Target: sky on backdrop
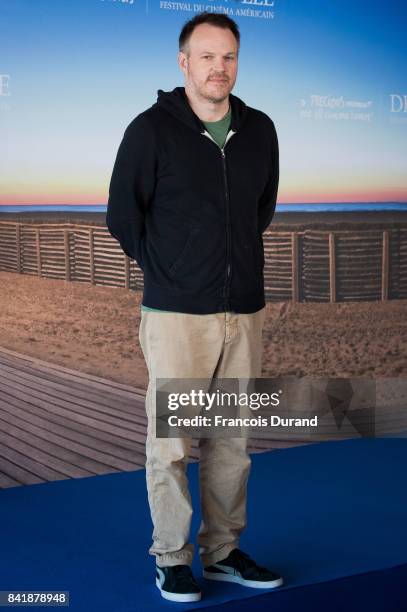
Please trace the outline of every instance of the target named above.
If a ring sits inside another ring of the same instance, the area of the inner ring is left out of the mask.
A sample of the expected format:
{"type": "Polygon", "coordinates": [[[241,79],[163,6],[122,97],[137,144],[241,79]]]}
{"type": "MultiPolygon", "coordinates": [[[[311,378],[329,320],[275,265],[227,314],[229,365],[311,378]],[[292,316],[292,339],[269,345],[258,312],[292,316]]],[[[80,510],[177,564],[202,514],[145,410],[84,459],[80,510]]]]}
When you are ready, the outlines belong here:
{"type": "Polygon", "coordinates": [[[184,21],[207,6],[229,11],[240,27],[242,37],[238,78],[233,92],[251,106],[265,111],[275,122],[280,144],[280,177],[279,202],[407,201],[407,78],[406,7],[398,0],[388,2],[300,0],[206,0],[202,4],[149,0],[0,0],[0,204],[105,204],[112,168],[123,132],[133,118],[156,101],[157,89],[169,90],[184,83],[177,64],[177,40],[184,21]]]}

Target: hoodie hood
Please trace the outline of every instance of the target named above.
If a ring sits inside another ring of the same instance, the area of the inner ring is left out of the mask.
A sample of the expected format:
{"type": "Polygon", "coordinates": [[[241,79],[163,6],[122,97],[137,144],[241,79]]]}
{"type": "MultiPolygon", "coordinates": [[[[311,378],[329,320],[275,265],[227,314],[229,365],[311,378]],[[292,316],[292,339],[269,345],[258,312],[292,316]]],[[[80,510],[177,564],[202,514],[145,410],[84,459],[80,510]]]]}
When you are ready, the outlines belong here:
{"type": "MultiPolygon", "coordinates": [[[[190,127],[195,130],[199,130],[201,133],[205,131],[205,126],[192,109],[187,98],[184,87],[175,87],[172,91],[166,92],[160,89],[157,92],[157,106],[164,109],[169,113],[190,127]]],[[[247,108],[244,102],[236,96],[229,94],[229,98],[231,106],[232,112],[231,124],[230,129],[237,131],[241,128],[246,118],[247,112],[247,108]]]]}

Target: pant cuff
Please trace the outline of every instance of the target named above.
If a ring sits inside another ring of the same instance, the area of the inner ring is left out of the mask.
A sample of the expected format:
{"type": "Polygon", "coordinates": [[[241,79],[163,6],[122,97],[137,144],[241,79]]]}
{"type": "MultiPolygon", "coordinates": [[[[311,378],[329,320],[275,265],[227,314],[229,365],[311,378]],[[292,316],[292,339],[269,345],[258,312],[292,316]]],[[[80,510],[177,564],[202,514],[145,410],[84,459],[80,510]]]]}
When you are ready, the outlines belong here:
{"type": "Polygon", "coordinates": [[[193,558],[192,554],[188,553],[167,553],[163,554],[155,554],[156,560],[156,565],[163,567],[179,565],[187,565],[191,566],[192,564],[193,558]]]}

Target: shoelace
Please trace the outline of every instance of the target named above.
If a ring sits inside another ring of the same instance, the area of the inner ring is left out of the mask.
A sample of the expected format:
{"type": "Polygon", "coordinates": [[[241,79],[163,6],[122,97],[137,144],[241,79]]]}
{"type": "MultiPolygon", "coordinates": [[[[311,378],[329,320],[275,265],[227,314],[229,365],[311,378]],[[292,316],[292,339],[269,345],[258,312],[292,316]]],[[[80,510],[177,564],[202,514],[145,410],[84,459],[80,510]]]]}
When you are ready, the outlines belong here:
{"type": "Polygon", "coordinates": [[[232,562],[236,564],[239,571],[242,569],[246,569],[250,567],[258,567],[254,560],[249,557],[249,555],[238,549],[234,549],[230,554],[230,558],[232,562]]]}

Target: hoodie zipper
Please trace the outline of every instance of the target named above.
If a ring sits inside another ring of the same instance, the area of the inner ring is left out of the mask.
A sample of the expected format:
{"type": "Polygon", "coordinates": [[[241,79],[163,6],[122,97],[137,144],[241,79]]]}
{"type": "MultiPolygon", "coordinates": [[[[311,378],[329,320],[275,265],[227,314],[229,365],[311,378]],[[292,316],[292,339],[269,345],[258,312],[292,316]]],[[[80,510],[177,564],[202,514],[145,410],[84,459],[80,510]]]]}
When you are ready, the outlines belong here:
{"type": "Polygon", "coordinates": [[[227,176],[225,149],[226,145],[230,139],[236,132],[232,130],[229,130],[223,147],[219,147],[219,146],[206,129],[202,134],[208,137],[216,146],[221,152],[223,172],[224,182],[224,192],[226,204],[226,247],[227,251],[226,256],[226,260],[225,283],[223,289],[224,307],[226,313],[230,308],[229,299],[230,301],[230,284],[232,267],[231,264],[231,235],[230,212],[230,205],[229,190],[227,176]]]}

